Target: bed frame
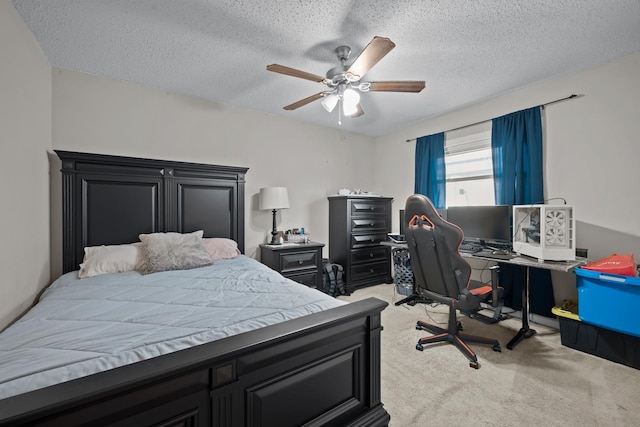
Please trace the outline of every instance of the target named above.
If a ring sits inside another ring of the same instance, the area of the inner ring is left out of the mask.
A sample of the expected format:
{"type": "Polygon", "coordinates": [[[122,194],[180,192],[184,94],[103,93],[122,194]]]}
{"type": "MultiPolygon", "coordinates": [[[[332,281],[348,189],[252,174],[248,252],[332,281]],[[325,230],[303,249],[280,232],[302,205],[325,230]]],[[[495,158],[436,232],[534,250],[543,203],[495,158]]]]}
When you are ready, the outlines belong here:
{"type": "MultiPolygon", "coordinates": [[[[221,426],[279,426],[386,426],[391,419],[381,403],[380,356],[381,311],[387,306],[386,302],[371,298],[343,306],[67,382],[0,400],[0,425],[221,426]]],[[[60,151],[56,151],[62,162],[63,272],[77,270],[86,246],[135,242],[140,233],[172,231],[185,232],[203,229],[206,237],[225,237],[235,239],[244,254],[244,178],[248,168],[210,165],[60,151]]]]}

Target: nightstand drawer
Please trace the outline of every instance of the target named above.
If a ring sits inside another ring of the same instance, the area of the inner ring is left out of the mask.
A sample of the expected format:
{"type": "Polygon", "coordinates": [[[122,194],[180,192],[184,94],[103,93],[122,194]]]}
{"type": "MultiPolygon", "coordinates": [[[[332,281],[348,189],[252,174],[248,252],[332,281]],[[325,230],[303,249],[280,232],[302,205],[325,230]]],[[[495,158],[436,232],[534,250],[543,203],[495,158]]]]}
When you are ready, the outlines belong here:
{"type": "Polygon", "coordinates": [[[386,217],[371,217],[369,218],[352,218],[351,223],[351,231],[357,231],[382,230],[384,231],[391,228],[386,217]]]}
{"type": "Polygon", "coordinates": [[[290,252],[281,254],[280,259],[280,272],[284,274],[288,272],[298,271],[302,269],[307,269],[311,268],[316,269],[320,261],[318,258],[318,251],[312,251],[290,252]]]}
{"type": "Polygon", "coordinates": [[[317,288],[318,284],[317,279],[318,275],[316,270],[308,272],[296,273],[284,274],[285,277],[312,288],[317,288]]]}
{"type": "Polygon", "coordinates": [[[369,248],[355,250],[351,252],[351,262],[355,264],[359,263],[377,261],[387,260],[388,252],[387,248],[378,246],[369,248]]]}
{"type": "Polygon", "coordinates": [[[374,277],[379,276],[381,279],[381,284],[388,275],[389,277],[390,265],[386,260],[382,262],[378,262],[358,265],[351,268],[351,279],[354,283],[360,280],[370,280],[374,277]]]}
{"type": "Polygon", "coordinates": [[[382,242],[387,240],[387,233],[372,233],[370,234],[354,235],[353,233],[351,236],[351,248],[354,249],[370,246],[378,245],[382,242]]]}
{"type": "Polygon", "coordinates": [[[390,213],[390,203],[384,200],[373,200],[369,199],[367,200],[353,200],[351,203],[351,214],[354,215],[369,213],[367,214],[380,214],[382,215],[390,213]]]}

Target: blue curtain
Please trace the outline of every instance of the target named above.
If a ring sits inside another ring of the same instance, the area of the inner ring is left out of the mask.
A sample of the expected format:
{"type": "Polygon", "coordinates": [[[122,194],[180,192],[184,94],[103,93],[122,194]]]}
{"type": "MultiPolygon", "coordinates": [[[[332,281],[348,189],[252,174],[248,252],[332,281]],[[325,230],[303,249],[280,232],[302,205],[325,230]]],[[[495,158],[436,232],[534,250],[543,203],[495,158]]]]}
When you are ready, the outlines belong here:
{"type": "MultiPolygon", "coordinates": [[[[541,114],[540,107],[535,107],[492,119],[492,153],[494,177],[494,188],[496,204],[504,204],[511,205],[543,203],[543,152],[541,114]]],[[[530,274],[530,306],[531,312],[551,317],[554,303],[553,292],[550,271],[531,267],[530,274]]],[[[504,289],[504,304],[518,310],[522,308],[522,286],[524,286],[524,268],[516,266],[501,264],[501,284],[504,289]]]]}
{"type": "Polygon", "coordinates": [[[436,134],[422,137],[416,139],[415,162],[415,176],[414,193],[426,195],[432,202],[436,208],[444,208],[446,205],[446,178],[444,154],[444,143],[445,139],[444,132],[436,134]]]}
{"type": "Polygon", "coordinates": [[[494,177],[494,188],[496,204],[524,204],[543,203],[543,169],[542,146],[542,129],[540,107],[535,107],[492,119],[492,135],[491,139],[494,177]]]}

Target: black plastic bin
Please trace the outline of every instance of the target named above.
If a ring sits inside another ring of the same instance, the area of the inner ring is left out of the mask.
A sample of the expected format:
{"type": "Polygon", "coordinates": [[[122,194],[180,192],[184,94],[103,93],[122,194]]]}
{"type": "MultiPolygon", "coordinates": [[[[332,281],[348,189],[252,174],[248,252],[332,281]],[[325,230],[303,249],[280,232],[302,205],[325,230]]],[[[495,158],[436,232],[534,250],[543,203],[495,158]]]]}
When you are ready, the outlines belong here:
{"type": "Polygon", "coordinates": [[[626,334],[597,326],[582,321],[573,313],[554,307],[553,312],[558,316],[561,336],[561,343],[568,347],[612,361],[638,369],[640,369],[640,338],[635,336],[626,334]]]}

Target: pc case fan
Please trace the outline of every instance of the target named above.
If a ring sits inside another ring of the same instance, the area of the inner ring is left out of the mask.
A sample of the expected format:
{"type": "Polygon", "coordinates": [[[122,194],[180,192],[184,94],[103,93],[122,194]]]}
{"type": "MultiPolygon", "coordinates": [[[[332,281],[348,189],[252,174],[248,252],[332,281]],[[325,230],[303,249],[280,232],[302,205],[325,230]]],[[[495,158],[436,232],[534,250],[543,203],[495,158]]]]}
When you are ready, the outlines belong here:
{"type": "Polygon", "coordinates": [[[575,260],[575,212],[574,207],[565,205],[515,205],[513,209],[513,250],[517,253],[537,258],[540,263],[546,260],[575,260]]]}

